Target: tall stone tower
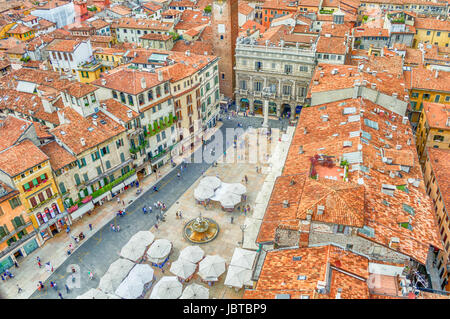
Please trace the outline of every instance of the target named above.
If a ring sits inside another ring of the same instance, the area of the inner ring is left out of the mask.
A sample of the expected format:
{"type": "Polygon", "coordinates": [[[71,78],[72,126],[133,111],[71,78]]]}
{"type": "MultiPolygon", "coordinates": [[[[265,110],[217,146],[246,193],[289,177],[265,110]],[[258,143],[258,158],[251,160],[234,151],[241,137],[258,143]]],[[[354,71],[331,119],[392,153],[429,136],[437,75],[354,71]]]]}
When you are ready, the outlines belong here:
{"type": "Polygon", "coordinates": [[[220,57],[219,62],[219,74],[220,92],[225,96],[231,99],[233,98],[235,83],[235,74],[234,70],[235,62],[235,53],[236,41],[238,34],[238,0],[213,0],[212,9],[212,20],[211,20],[213,39],[213,47],[214,55],[220,57]]]}

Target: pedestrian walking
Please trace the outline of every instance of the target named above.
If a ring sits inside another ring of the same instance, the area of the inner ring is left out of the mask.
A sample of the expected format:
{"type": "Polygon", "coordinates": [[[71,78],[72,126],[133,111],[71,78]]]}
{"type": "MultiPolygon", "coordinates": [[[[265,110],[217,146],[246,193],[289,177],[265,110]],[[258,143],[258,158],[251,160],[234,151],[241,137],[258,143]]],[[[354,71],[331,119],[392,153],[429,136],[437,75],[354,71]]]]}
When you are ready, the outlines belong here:
{"type": "Polygon", "coordinates": [[[58,292],[58,295],[60,299],[64,299],[61,293],[62,292],[58,292]]]}
{"type": "Polygon", "coordinates": [[[176,213],[176,219],[179,219],[178,210],[176,213]]]}
{"type": "Polygon", "coordinates": [[[15,260],[14,262],[15,268],[19,268],[19,266],[17,262],[15,260]]]}
{"type": "Polygon", "coordinates": [[[67,284],[65,284],[66,293],[70,293],[70,290],[67,284]]]}
{"type": "Polygon", "coordinates": [[[116,230],[118,233],[120,231],[120,227],[121,226],[117,225],[116,230]]]}
{"type": "Polygon", "coordinates": [[[120,206],[121,202],[120,198],[118,195],[117,200],[117,202],[120,206]]]}
{"type": "Polygon", "coordinates": [[[18,284],[16,285],[18,289],[18,294],[22,292],[23,290],[18,284]]]}
{"type": "Polygon", "coordinates": [[[248,183],[248,179],[247,175],[244,176],[245,181],[246,185],[248,183]]]}
{"type": "Polygon", "coordinates": [[[179,178],[181,177],[181,176],[179,172],[177,174],[178,179],[179,178]]]}
{"type": "Polygon", "coordinates": [[[146,214],[147,214],[147,210],[145,206],[143,208],[143,213],[146,214]]]}
{"type": "Polygon", "coordinates": [[[41,280],[40,282],[39,280],[39,285],[41,289],[44,289],[44,285],[41,280]]]}
{"type": "Polygon", "coordinates": [[[233,224],[234,219],[233,215],[230,219],[230,223],[233,224]]]}
{"type": "Polygon", "coordinates": [[[0,275],[2,279],[2,281],[5,281],[5,278],[3,274],[0,275]]]}
{"type": "Polygon", "coordinates": [[[89,228],[91,232],[93,228],[92,225],[92,224],[89,224],[89,228]]]}
{"type": "Polygon", "coordinates": [[[52,282],[52,280],[50,283],[51,287],[55,289],[56,291],[57,289],[57,287],[56,282],[52,282]]]}
{"type": "Polygon", "coordinates": [[[110,227],[113,232],[115,230],[114,225],[115,224],[110,224],[110,227]]]}
{"type": "Polygon", "coordinates": [[[37,261],[40,262],[41,262],[41,260],[39,256],[37,256],[37,261]]]}
{"type": "Polygon", "coordinates": [[[154,225],[156,230],[158,230],[158,225],[156,224],[154,225]]]}
{"type": "Polygon", "coordinates": [[[37,262],[39,267],[40,269],[42,266],[41,262],[40,261],[37,262]]]}
{"type": "Polygon", "coordinates": [[[182,219],[182,212],[180,209],[179,214],[179,218],[182,219]]]}

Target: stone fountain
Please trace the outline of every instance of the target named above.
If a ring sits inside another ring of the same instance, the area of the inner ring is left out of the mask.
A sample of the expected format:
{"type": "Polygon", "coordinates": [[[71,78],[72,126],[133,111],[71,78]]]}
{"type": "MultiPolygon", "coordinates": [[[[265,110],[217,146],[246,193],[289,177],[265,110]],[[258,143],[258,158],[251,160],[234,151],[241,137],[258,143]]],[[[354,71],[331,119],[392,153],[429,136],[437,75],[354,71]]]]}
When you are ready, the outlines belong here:
{"type": "Polygon", "coordinates": [[[217,223],[213,220],[209,218],[203,217],[200,212],[199,216],[187,222],[184,228],[184,235],[186,239],[193,243],[200,244],[209,242],[216,238],[219,231],[219,227],[217,223]]]}

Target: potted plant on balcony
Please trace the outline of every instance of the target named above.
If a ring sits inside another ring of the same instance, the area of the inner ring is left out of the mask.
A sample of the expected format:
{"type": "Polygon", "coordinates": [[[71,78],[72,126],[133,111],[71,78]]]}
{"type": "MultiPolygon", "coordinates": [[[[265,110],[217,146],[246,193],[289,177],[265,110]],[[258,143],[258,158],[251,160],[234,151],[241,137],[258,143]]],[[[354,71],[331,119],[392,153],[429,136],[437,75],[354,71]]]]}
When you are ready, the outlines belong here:
{"type": "Polygon", "coordinates": [[[93,197],[90,195],[88,196],[86,196],[86,197],[82,199],[82,203],[84,204],[90,201],[90,199],[91,201],[93,197]]]}

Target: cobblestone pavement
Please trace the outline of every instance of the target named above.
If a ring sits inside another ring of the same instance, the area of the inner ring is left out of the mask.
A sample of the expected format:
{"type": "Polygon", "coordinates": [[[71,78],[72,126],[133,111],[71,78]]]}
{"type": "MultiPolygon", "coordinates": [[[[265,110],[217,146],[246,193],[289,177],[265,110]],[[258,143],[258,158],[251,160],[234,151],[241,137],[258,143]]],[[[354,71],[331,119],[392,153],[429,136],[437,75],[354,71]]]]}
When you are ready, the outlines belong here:
{"type": "MultiPolygon", "coordinates": [[[[28,256],[19,269],[13,271],[16,277],[0,287],[0,291],[3,298],[31,298],[35,299],[48,298],[57,298],[57,291],[48,287],[50,281],[56,282],[64,298],[74,298],[92,288],[97,287],[100,278],[106,271],[111,263],[118,258],[121,247],[138,231],[151,229],[156,221],[155,213],[143,215],[141,207],[150,205],[159,200],[165,203],[168,208],[168,221],[164,225],[170,225],[170,213],[175,211],[172,207],[189,188],[212,164],[203,162],[201,163],[187,163],[187,169],[183,171],[181,179],[177,177],[179,166],[174,169],[167,166],[160,171],[161,175],[167,174],[158,180],[153,174],[140,183],[144,191],[137,199],[134,188],[121,196],[126,203],[133,201],[126,208],[127,213],[125,217],[114,217],[115,213],[119,207],[116,201],[111,201],[102,206],[101,210],[83,218],[72,226],[72,233],[84,232],[87,236],[70,256],[65,255],[68,245],[72,241],[66,233],[60,233],[42,247],[28,256]],[[69,277],[71,264],[79,268],[81,283],[79,288],[75,288],[67,295],[64,286],[69,277]],[[36,256],[40,257],[43,262],[51,261],[55,269],[52,274],[47,273],[43,268],[39,269],[36,262],[36,256]],[[117,233],[110,230],[109,224],[115,221],[120,226],[122,230],[117,233]],[[42,292],[36,290],[38,280],[44,281],[45,288],[42,292]],[[159,188],[158,192],[154,193],[150,187],[156,182],[159,188]],[[94,272],[95,280],[88,280],[88,271],[94,272]],[[24,291],[17,295],[16,282],[24,291]],[[88,230],[88,224],[93,224],[94,228],[92,232],[88,230]]],[[[223,132],[228,128],[235,128],[238,122],[245,128],[251,127],[259,127],[262,122],[261,118],[255,117],[240,117],[229,120],[224,120],[219,130],[223,132]]],[[[270,120],[270,127],[287,127],[287,121],[270,120]]],[[[163,238],[157,232],[159,231],[163,234],[171,228],[163,226],[155,232],[158,238],[163,238]]],[[[225,230],[220,235],[226,237],[225,230]]],[[[216,158],[223,154],[215,154],[216,158]]],[[[216,241],[221,241],[218,237],[216,241]]],[[[175,253],[172,257],[177,257],[175,253]]],[[[233,239],[234,243],[238,242],[233,239]]]]}

